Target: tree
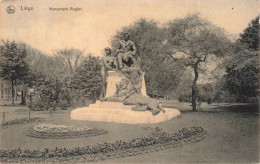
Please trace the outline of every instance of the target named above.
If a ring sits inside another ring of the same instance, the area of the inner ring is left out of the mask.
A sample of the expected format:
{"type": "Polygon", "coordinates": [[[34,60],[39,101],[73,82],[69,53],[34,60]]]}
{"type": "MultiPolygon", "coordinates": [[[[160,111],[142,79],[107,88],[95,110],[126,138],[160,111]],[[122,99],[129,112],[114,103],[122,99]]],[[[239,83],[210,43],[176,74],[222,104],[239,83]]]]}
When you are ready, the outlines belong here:
{"type": "Polygon", "coordinates": [[[0,65],[1,69],[0,74],[3,79],[10,81],[12,90],[12,104],[14,107],[14,98],[15,94],[14,91],[14,87],[18,79],[19,80],[24,80],[24,78],[28,75],[29,67],[25,60],[27,54],[25,48],[26,47],[19,47],[18,44],[15,43],[15,41],[11,42],[8,41],[4,42],[3,40],[3,43],[0,48],[0,65]]]}
{"type": "Polygon", "coordinates": [[[69,71],[71,73],[77,68],[82,58],[83,52],[83,51],[76,49],[63,49],[59,50],[56,50],[54,53],[54,55],[57,61],[61,64],[62,64],[65,70],[65,71],[69,71]]]}
{"type": "Polygon", "coordinates": [[[258,74],[259,70],[257,62],[253,62],[255,63],[248,64],[242,68],[238,69],[233,69],[227,70],[226,81],[226,85],[229,92],[233,95],[234,95],[237,101],[245,103],[251,97],[253,97],[257,95],[258,83],[259,83],[258,78],[258,74]]]}
{"type": "Polygon", "coordinates": [[[257,90],[259,87],[259,29],[259,16],[250,22],[248,26],[240,36],[238,40],[235,43],[233,47],[233,54],[227,59],[225,64],[226,66],[225,85],[228,90],[230,94],[234,96],[238,102],[246,102],[250,97],[254,97],[258,94],[257,90]]]}
{"type": "Polygon", "coordinates": [[[79,93],[78,95],[90,98],[93,102],[94,101],[98,98],[101,93],[102,80],[101,79],[101,62],[99,58],[91,56],[89,56],[85,61],[81,63],[81,64],[76,70],[73,77],[72,84],[71,84],[74,89],[80,92],[79,93]]]}
{"type": "Polygon", "coordinates": [[[243,44],[246,48],[247,49],[251,51],[258,51],[259,49],[259,16],[256,17],[256,18],[251,21],[246,29],[245,29],[243,34],[240,34],[240,39],[239,37],[238,41],[243,44]]]}
{"type": "Polygon", "coordinates": [[[199,74],[204,73],[205,69],[202,67],[202,63],[205,63],[209,55],[214,55],[218,57],[223,57],[228,51],[230,46],[230,42],[225,33],[223,29],[218,28],[205,19],[201,18],[196,14],[192,15],[189,15],[182,19],[176,19],[172,21],[168,24],[168,32],[167,39],[159,41],[161,46],[166,50],[164,54],[172,58],[172,60],[178,62],[182,62],[185,66],[193,68],[194,77],[192,87],[192,107],[193,111],[196,111],[197,87],[197,81],[199,77],[199,74]]]}

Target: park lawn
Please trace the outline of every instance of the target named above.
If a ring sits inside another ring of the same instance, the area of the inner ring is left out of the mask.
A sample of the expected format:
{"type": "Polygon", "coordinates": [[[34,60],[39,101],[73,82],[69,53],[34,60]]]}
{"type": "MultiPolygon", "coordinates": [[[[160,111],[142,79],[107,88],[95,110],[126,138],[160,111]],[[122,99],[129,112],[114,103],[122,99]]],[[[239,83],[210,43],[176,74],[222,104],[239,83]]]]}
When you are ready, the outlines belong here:
{"type": "MultiPolygon", "coordinates": [[[[197,143],[192,143],[180,147],[163,150],[130,157],[110,159],[105,161],[100,161],[98,162],[119,163],[190,163],[188,162],[200,163],[204,162],[209,163],[255,163],[259,162],[259,140],[258,127],[259,115],[252,113],[234,112],[234,109],[230,111],[223,110],[222,106],[217,107],[213,105],[209,109],[204,103],[201,107],[207,107],[197,112],[191,112],[189,106],[184,103],[168,102],[168,104],[164,102],[163,106],[178,106],[181,112],[181,115],[168,121],[156,124],[143,124],[135,125],[112,123],[81,121],[70,120],[69,111],[59,111],[55,112],[51,115],[47,112],[32,112],[31,117],[44,117],[46,120],[40,123],[48,123],[72,125],[86,125],[92,127],[103,129],[108,131],[108,134],[97,136],[84,138],[64,139],[38,139],[25,136],[24,132],[31,126],[39,124],[39,122],[21,125],[16,125],[1,129],[1,148],[6,149],[17,148],[17,147],[33,149],[42,149],[45,147],[51,148],[58,147],[64,147],[71,148],[79,146],[94,145],[105,142],[114,142],[118,140],[127,140],[147,134],[149,129],[148,127],[159,127],[166,131],[175,131],[184,127],[200,126],[209,132],[207,137],[203,140],[197,143]]],[[[20,107],[10,114],[11,119],[23,117],[28,117],[27,109],[20,107]]]]}

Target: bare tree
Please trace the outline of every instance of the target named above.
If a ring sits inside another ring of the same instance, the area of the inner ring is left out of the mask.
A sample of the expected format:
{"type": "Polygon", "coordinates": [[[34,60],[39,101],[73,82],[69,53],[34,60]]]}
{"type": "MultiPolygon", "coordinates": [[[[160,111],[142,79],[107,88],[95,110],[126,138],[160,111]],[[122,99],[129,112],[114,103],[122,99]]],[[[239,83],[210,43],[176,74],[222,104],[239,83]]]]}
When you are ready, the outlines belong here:
{"type": "Polygon", "coordinates": [[[66,49],[68,48],[54,51],[54,55],[57,61],[63,65],[65,69],[71,73],[75,71],[75,70],[78,66],[81,61],[82,58],[83,60],[83,56],[82,56],[84,52],[80,50],[72,48],[73,49],[66,49]]]}

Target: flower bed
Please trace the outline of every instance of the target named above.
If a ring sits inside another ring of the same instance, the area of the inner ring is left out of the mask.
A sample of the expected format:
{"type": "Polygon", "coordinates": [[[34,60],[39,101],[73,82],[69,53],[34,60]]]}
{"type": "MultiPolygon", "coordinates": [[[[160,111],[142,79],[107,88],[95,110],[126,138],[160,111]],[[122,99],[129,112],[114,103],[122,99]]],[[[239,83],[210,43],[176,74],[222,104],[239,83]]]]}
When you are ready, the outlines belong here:
{"type": "Polygon", "coordinates": [[[46,139],[50,139],[52,138],[57,139],[70,138],[85,137],[98,135],[105,134],[108,132],[100,129],[92,128],[85,126],[78,127],[70,125],[61,125],[45,124],[41,124],[33,127],[30,127],[28,131],[26,133],[27,136],[38,138],[46,139]]]}
{"type": "Polygon", "coordinates": [[[45,120],[42,118],[36,117],[34,118],[29,118],[31,119],[28,118],[18,119],[7,121],[1,124],[0,126],[3,127],[7,127],[11,125],[23,124],[28,123],[39,121],[45,120]]]}
{"type": "Polygon", "coordinates": [[[43,150],[30,150],[26,149],[24,150],[19,148],[10,150],[0,150],[0,158],[5,162],[23,161],[28,162],[34,162],[38,163],[44,160],[44,162],[62,161],[66,161],[70,160],[76,162],[84,161],[85,162],[93,161],[102,160],[109,158],[116,158],[128,156],[133,156],[144,153],[161,150],[174,147],[180,146],[187,143],[198,142],[204,138],[207,133],[203,128],[199,127],[192,127],[190,128],[184,128],[174,133],[169,133],[165,132],[158,128],[155,128],[149,135],[136,138],[126,141],[120,140],[113,143],[105,143],[94,146],[77,147],[72,149],[66,148],[58,148],[50,149],[46,148],[43,150]]]}

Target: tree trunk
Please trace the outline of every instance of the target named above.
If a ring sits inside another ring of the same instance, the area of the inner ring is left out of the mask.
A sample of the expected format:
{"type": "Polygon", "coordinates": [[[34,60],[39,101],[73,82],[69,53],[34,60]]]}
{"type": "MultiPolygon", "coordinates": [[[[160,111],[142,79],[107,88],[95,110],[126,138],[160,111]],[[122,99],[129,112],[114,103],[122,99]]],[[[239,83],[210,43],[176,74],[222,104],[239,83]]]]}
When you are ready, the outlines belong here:
{"type": "Polygon", "coordinates": [[[11,82],[11,86],[12,98],[12,106],[14,106],[15,90],[14,89],[14,80],[12,78],[11,82]]]}
{"type": "Polygon", "coordinates": [[[95,96],[96,95],[92,94],[92,98],[93,104],[95,101],[95,96]]]}
{"type": "Polygon", "coordinates": [[[21,97],[21,103],[19,104],[24,105],[26,104],[26,92],[27,88],[25,88],[25,86],[23,82],[22,83],[21,97]]]}
{"type": "Polygon", "coordinates": [[[15,79],[15,96],[16,102],[18,100],[17,91],[17,83],[15,79]]]}
{"type": "Polygon", "coordinates": [[[24,89],[21,91],[21,103],[19,104],[24,105],[26,104],[26,93],[24,89]]]}
{"type": "Polygon", "coordinates": [[[196,96],[197,84],[196,83],[198,79],[198,63],[196,63],[193,68],[195,77],[194,78],[192,86],[192,110],[194,111],[198,110],[196,108],[196,98],[197,94],[196,96]]]}

